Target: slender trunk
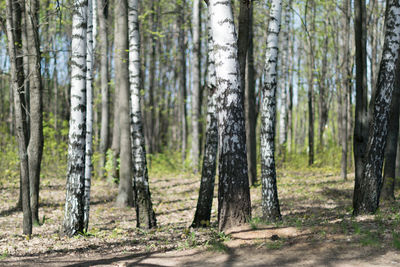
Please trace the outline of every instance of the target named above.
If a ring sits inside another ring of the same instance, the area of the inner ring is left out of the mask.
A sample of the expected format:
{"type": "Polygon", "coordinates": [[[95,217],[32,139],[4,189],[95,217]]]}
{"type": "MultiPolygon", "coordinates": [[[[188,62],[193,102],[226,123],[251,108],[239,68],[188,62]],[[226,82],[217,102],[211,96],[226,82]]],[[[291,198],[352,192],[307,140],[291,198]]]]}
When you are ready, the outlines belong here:
{"type": "Polygon", "coordinates": [[[90,199],[90,193],[92,170],[92,150],[93,142],[92,140],[93,122],[93,62],[94,58],[93,53],[93,12],[93,1],[97,0],[88,0],[87,27],[87,38],[86,71],[86,125],[85,148],[85,169],[84,192],[83,200],[84,204],[84,231],[87,232],[88,228],[89,221],[90,199]]]}
{"type": "Polygon", "coordinates": [[[28,148],[29,172],[32,217],[33,223],[38,224],[39,222],[39,216],[38,212],[39,208],[39,192],[40,174],[43,146],[43,140],[42,89],[41,67],[40,63],[41,59],[40,52],[38,16],[39,7],[39,3],[37,0],[25,1],[26,23],[27,31],[28,51],[30,56],[29,60],[30,78],[30,121],[30,132],[28,148]]]}
{"type": "MultiPolygon", "coordinates": [[[[311,0],[311,5],[312,19],[311,23],[310,36],[308,36],[309,46],[309,54],[308,58],[309,64],[308,89],[308,147],[309,163],[308,161],[309,166],[313,165],[314,161],[314,122],[315,118],[314,105],[314,82],[315,60],[314,42],[315,36],[315,12],[316,14],[315,6],[315,2],[311,0]]],[[[307,6],[306,11],[307,13],[307,6]]]]}
{"type": "Polygon", "coordinates": [[[277,72],[278,48],[278,43],[280,28],[282,4],[282,0],[273,0],[270,15],[270,21],[268,30],[266,55],[265,62],[265,80],[263,88],[263,97],[261,109],[261,168],[262,190],[262,210],[264,218],[270,220],[280,220],[281,216],[278,195],[276,180],[275,153],[275,139],[276,111],[277,72]]]}
{"type": "MultiPolygon", "coordinates": [[[[327,55],[328,57],[328,47],[329,37],[325,37],[322,54],[323,52],[322,60],[321,73],[319,81],[319,96],[318,101],[319,123],[319,132],[318,130],[319,138],[319,144],[318,151],[322,152],[324,145],[324,133],[328,120],[328,92],[329,88],[326,79],[328,69],[327,68],[328,60],[327,55]]],[[[324,24],[324,32],[327,32],[327,26],[325,21],[324,24]]]]}
{"type": "Polygon", "coordinates": [[[219,230],[225,230],[238,225],[248,222],[251,218],[251,210],[246,151],[246,138],[245,133],[243,88],[240,85],[240,75],[239,64],[237,54],[237,37],[232,12],[231,1],[223,2],[216,0],[211,0],[209,4],[212,34],[214,41],[214,51],[218,92],[217,97],[218,128],[220,149],[219,150],[219,163],[218,216],[219,230]]]}
{"type": "MultiPolygon", "coordinates": [[[[400,135],[398,136],[397,145],[396,159],[395,168],[395,179],[399,179],[400,175],[400,139],[399,141],[400,135]]],[[[400,122],[399,123],[400,125],[400,122]]]]}
{"type": "Polygon", "coordinates": [[[181,125],[181,144],[182,162],[184,162],[186,158],[187,140],[187,134],[188,130],[187,121],[187,115],[186,100],[187,96],[186,87],[186,54],[185,31],[185,27],[184,23],[185,21],[184,15],[185,7],[185,0],[180,0],[180,2],[178,5],[179,12],[178,13],[178,26],[179,34],[178,38],[179,54],[179,64],[180,68],[179,73],[179,80],[180,102],[180,113],[181,119],[180,117],[181,125]]]}
{"type": "Polygon", "coordinates": [[[8,49],[10,61],[11,86],[13,90],[14,97],[15,119],[16,133],[17,137],[20,163],[20,175],[22,196],[23,224],[22,226],[24,235],[30,236],[32,233],[32,216],[30,202],[29,167],[27,151],[26,126],[23,104],[25,102],[24,95],[24,78],[22,56],[20,47],[21,41],[21,5],[19,1],[7,0],[6,3],[6,24],[8,43],[8,49]]]}
{"type": "Polygon", "coordinates": [[[291,4],[291,0],[285,4],[285,21],[283,35],[283,39],[284,45],[282,60],[283,69],[282,74],[281,97],[281,101],[279,123],[279,153],[285,154],[286,150],[287,141],[288,133],[288,102],[287,104],[288,96],[289,72],[290,67],[289,64],[289,53],[290,47],[289,43],[290,37],[289,27],[290,21],[291,4]]]}
{"type": "Polygon", "coordinates": [[[289,83],[288,87],[287,106],[288,110],[287,117],[288,122],[287,123],[288,132],[287,145],[287,149],[290,153],[292,150],[293,138],[294,134],[293,129],[293,83],[294,73],[293,60],[295,55],[294,52],[294,47],[295,39],[294,35],[291,30],[292,28],[290,24],[288,25],[289,29],[289,33],[291,36],[289,40],[289,60],[288,58],[289,74],[288,83],[289,83]]]}
{"type": "Polygon", "coordinates": [[[98,5],[99,31],[100,60],[100,72],[101,94],[101,118],[100,141],[100,156],[99,177],[104,177],[105,169],[106,155],[109,144],[109,89],[108,82],[109,84],[108,59],[108,40],[107,35],[108,29],[108,25],[107,21],[108,17],[108,0],[93,0],[98,2],[97,7],[98,5]]]}
{"type": "Polygon", "coordinates": [[[345,180],[347,180],[347,165],[348,161],[347,157],[348,153],[348,136],[349,131],[348,124],[349,117],[347,111],[349,107],[349,103],[348,98],[351,91],[351,80],[350,59],[350,22],[351,18],[350,9],[350,0],[344,0],[343,4],[345,12],[344,25],[345,29],[344,34],[345,34],[344,45],[344,57],[343,59],[344,61],[342,73],[343,73],[342,84],[343,92],[340,96],[340,101],[342,104],[340,112],[341,112],[340,124],[342,125],[341,130],[341,140],[340,138],[342,152],[341,159],[341,177],[345,180]]]}
{"type": "Polygon", "coordinates": [[[86,112],[86,65],[87,13],[87,1],[81,0],[76,0],[73,6],[72,29],[71,60],[71,109],[69,135],[68,157],[67,178],[65,212],[63,226],[63,233],[68,236],[72,236],[84,230],[84,200],[85,160],[86,112]]]}
{"type": "Polygon", "coordinates": [[[130,121],[129,116],[130,112],[129,105],[129,89],[128,56],[128,23],[127,0],[118,0],[115,4],[115,69],[115,85],[119,92],[118,97],[118,113],[120,133],[120,167],[119,171],[120,175],[119,190],[116,202],[118,206],[124,207],[133,205],[132,174],[132,156],[130,134],[130,121]]]}
{"type": "Polygon", "coordinates": [[[209,226],[210,222],[212,203],[214,191],[218,146],[218,130],[216,108],[216,98],[217,94],[216,79],[213,44],[213,40],[211,32],[210,18],[208,18],[208,58],[207,73],[208,77],[207,82],[208,97],[207,112],[207,117],[206,140],[205,144],[201,180],[199,194],[196,210],[192,226],[195,227],[200,227],[209,226]]]}
{"type": "Polygon", "coordinates": [[[367,92],[367,81],[366,72],[367,68],[366,61],[366,15],[365,0],[354,0],[355,18],[354,24],[355,28],[356,66],[356,97],[355,114],[354,137],[353,147],[354,153],[355,175],[355,185],[353,199],[354,213],[358,208],[358,203],[361,201],[357,198],[362,194],[360,184],[363,179],[364,170],[363,170],[366,154],[368,135],[368,129],[367,92]]]}
{"type": "MultiPolygon", "coordinates": [[[[151,154],[155,153],[155,143],[154,145],[155,140],[154,136],[155,112],[155,106],[154,97],[155,93],[156,63],[156,52],[157,42],[154,34],[151,34],[151,52],[150,57],[149,80],[149,105],[148,110],[149,116],[147,125],[147,129],[148,143],[149,153],[151,154]]],[[[157,31],[156,12],[156,0],[151,0],[151,23],[152,31],[155,32],[157,31]]]]}
{"type": "Polygon", "coordinates": [[[201,82],[201,43],[200,39],[201,35],[201,0],[194,0],[193,5],[193,21],[192,25],[193,29],[193,47],[192,70],[193,87],[192,92],[192,163],[193,171],[197,174],[199,166],[200,146],[200,122],[199,122],[201,114],[200,113],[201,102],[200,98],[201,96],[200,92],[201,82]]]}
{"type": "Polygon", "coordinates": [[[131,101],[130,111],[131,113],[131,135],[132,147],[133,169],[133,176],[134,180],[137,223],[137,227],[150,228],[156,227],[156,219],[152,204],[148,180],[148,176],[145,147],[140,99],[140,90],[141,86],[140,75],[140,39],[138,17],[138,0],[129,0],[128,4],[129,36],[129,73],[131,101]]]}
{"type": "Polygon", "coordinates": [[[397,61],[399,57],[400,39],[400,2],[393,0],[389,0],[387,5],[386,16],[386,25],[384,46],[378,79],[374,104],[373,109],[373,115],[370,128],[365,160],[363,167],[363,175],[358,182],[358,190],[355,190],[353,206],[355,215],[375,212],[379,206],[379,201],[382,184],[382,171],[385,147],[388,130],[388,120],[390,108],[395,81],[395,73],[399,71],[397,61]]]}
{"type": "Polygon", "coordinates": [[[249,179],[249,183],[253,185],[257,182],[256,146],[256,112],[255,93],[254,60],[253,29],[253,1],[241,1],[241,8],[239,16],[239,62],[241,69],[241,85],[245,92],[245,114],[247,154],[247,158],[249,179]],[[246,39],[248,43],[245,43],[246,39]],[[247,60],[245,59],[247,54],[247,60]]]}

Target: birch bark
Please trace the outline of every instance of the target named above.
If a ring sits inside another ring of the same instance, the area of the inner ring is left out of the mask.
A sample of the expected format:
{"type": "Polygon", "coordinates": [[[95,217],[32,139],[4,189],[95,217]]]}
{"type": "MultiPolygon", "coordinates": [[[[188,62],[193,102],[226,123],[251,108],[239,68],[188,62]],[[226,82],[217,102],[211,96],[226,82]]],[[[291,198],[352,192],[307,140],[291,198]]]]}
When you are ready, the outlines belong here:
{"type": "Polygon", "coordinates": [[[385,39],[377,85],[375,99],[373,109],[373,115],[371,124],[366,152],[365,161],[363,165],[363,174],[361,178],[358,182],[358,190],[354,192],[353,206],[355,215],[375,212],[379,206],[379,200],[382,183],[382,169],[388,129],[388,120],[395,80],[395,73],[399,71],[395,64],[397,63],[400,45],[400,1],[396,0],[389,0],[387,3],[385,39]]]}
{"type": "Polygon", "coordinates": [[[276,101],[277,79],[278,40],[280,29],[282,6],[282,0],[275,0],[271,2],[270,21],[268,30],[266,54],[264,74],[265,74],[265,80],[263,88],[263,96],[261,108],[261,169],[262,191],[262,204],[263,218],[271,220],[276,220],[281,218],[276,180],[275,157],[274,159],[275,147],[274,139],[275,137],[276,115],[276,101]]]}
{"type": "Polygon", "coordinates": [[[90,198],[91,177],[92,171],[92,146],[93,116],[93,86],[92,88],[93,80],[93,42],[94,38],[93,31],[93,1],[97,0],[88,0],[87,32],[87,36],[86,73],[86,125],[85,148],[85,170],[84,193],[84,230],[87,231],[88,227],[89,220],[90,198]]]}
{"type": "Polygon", "coordinates": [[[86,118],[86,62],[87,16],[87,1],[83,0],[76,0],[73,4],[72,31],[71,58],[71,105],[68,152],[67,182],[66,195],[65,212],[63,224],[63,233],[69,237],[84,230],[83,210],[84,182],[85,176],[85,146],[86,126],[85,122],[86,118]]]}
{"type": "Polygon", "coordinates": [[[133,166],[133,174],[136,202],[137,227],[150,228],[156,227],[156,219],[152,204],[148,180],[148,174],[146,158],[145,143],[143,131],[143,124],[141,108],[140,89],[141,88],[140,73],[141,64],[140,63],[140,40],[138,16],[138,0],[128,0],[129,49],[129,70],[130,92],[131,131],[132,152],[133,166]]]}
{"type": "Polygon", "coordinates": [[[240,225],[251,219],[251,209],[246,152],[246,142],[245,131],[243,89],[240,85],[240,78],[237,49],[237,37],[233,17],[231,2],[230,0],[221,1],[217,0],[210,0],[209,7],[212,33],[214,40],[214,51],[218,92],[217,97],[217,110],[219,141],[219,162],[218,221],[220,230],[225,230],[235,226],[240,225]]]}

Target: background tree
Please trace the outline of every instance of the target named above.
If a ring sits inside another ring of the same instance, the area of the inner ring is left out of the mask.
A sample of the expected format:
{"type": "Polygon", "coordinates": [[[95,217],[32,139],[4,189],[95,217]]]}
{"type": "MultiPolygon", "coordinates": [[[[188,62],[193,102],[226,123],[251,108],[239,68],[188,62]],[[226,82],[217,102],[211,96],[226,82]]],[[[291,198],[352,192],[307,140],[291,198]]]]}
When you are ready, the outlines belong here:
{"type": "Polygon", "coordinates": [[[119,186],[119,190],[116,202],[118,206],[124,207],[133,205],[132,174],[132,152],[130,128],[130,121],[129,116],[130,112],[129,103],[129,82],[128,61],[129,57],[128,52],[128,9],[127,0],[118,0],[115,4],[115,59],[115,85],[118,90],[118,116],[119,118],[118,125],[120,133],[120,164],[119,175],[120,179],[119,186]]]}
{"type": "Polygon", "coordinates": [[[10,59],[10,68],[13,94],[14,94],[15,119],[16,133],[18,141],[18,147],[20,163],[20,184],[22,193],[21,195],[23,215],[23,234],[30,236],[32,233],[32,215],[30,201],[29,167],[27,148],[27,134],[26,115],[24,111],[24,105],[25,101],[24,94],[24,77],[21,54],[21,46],[22,41],[21,32],[21,11],[22,7],[20,1],[6,0],[6,23],[9,55],[10,59]]]}

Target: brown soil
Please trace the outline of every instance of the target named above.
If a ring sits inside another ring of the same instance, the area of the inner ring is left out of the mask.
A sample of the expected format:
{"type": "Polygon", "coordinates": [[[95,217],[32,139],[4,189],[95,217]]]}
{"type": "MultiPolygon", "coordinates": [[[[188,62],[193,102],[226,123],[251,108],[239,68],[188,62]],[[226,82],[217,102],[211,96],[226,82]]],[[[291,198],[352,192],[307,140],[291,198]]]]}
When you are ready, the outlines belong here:
{"type": "MultiPolygon", "coordinates": [[[[33,227],[34,235],[29,240],[21,234],[22,213],[14,208],[18,195],[18,187],[14,184],[4,184],[0,189],[0,265],[15,266],[400,266],[400,203],[383,204],[380,214],[351,218],[351,200],[353,181],[344,182],[335,175],[315,175],[309,171],[280,173],[278,185],[284,222],[269,224],[257,219],[261,216],[260,203],[260,187],[252,188],[253,219],[250,224],[233,229],[223,235],[215,230],[215,210],[213,210],[213,223],[210,229],[194,229],[188,228],[193,217],[199,183],[198,177],[187,175],[170,175],[150,179],[159,228],[149,231],[135,229],[135,213],[133,208],[120,209],[114,206],[117,187],[108,182],[96,180],[93,184],[89,235],[70,238],[61,237],[59,233],[63,215],[65,192],[65,181],[61,179],[42,180],[40,216],[44,216],[42,225],[33,227]]],[[[214,207],[218,204],[214,198],[214,207]]]]}

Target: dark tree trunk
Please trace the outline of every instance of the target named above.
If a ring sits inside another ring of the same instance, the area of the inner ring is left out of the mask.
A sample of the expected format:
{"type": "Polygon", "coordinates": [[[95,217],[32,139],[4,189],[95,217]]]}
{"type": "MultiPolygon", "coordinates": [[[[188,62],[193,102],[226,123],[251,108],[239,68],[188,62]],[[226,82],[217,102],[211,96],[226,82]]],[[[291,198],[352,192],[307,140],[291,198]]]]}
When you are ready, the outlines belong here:
{"type": "MultiPolygon", "coordinates": [[[[308,152],[309,160],[308,164],[310,166],[314,164],[314,123],[315,117],[314,106],[314,82],[315,60],[314,42],[315,40],[315,12],[316,14],[315,6],[315,2],[311,0],[311,10],[312,14],[311,20],[312,18],[311,24],[310,35],[308,39],[309,43],[309,53],[308,60],[309,65],[308,88],[308,152]]],[[[307,6],[306,11],[307,13],[307,6]]]]}
{"type": "Polygon", "coordinates": [[[180,107],[181,134],[181,144],[182,162],[184,162],[186,158],[187,140],[188,127],[187,122],[187,114],[186,101],[187,97],[186,78],[186,53],[185,30],[185,0],[178,0],[178,19],[177,21],[179,33],[178,39],[179,53],[179,77],[180,107]]]}
{"type": "Polygon", "coordinates": [[[338,97],[340,97],[341,109],[340,111],[341,115],[339,124],[341,124],[341,139],[340,139],[342,151],[341,160],[341,177],[345,180],[347,180],[347,165],[348,161],[347,157],[348,153],[348,137],[349,129],[348,124],[349,118],[348,114],[349,104],[349,94],[351,94],[351,81],[350,58],[350,22],[351,18],[350,9],[350,0],[344,0],[343,4],[345,12],[344,25],[345,29],[344,54],[344,61],[342,73],[343,73],[342,84],[342,94],[338,97]]]}
{"type": "Polygon", "coordinates": [[[366,52],[366,13],[365,0],[354,0],[355,19],[354,23],[355,29],[355,41],[356,53],[355,57],[356,63],[356,97],[355,114],[354,137],[353,147],[354,153],[355,175],[355,185],[353,199],[353,205],[359,202],[358,198],[361,194],[360,182],[361,182],[364,171],[363,169],[366,155],[366,147],[368,139],[368,126],[367,87],[367,77],[366,73],[367,69],[366,61],[367,57],[366,52]]]}
{"type": "Polygon", "coordinates": [[[8,43],[8,49],[10,60],[11,86],[13,88],[15,115],[15,122],[18,145],[20,163],[21,195],[21,201],[23,213],[23,234],[30,236],[32,233],[32,216],[30,202],[29,173],[29,167],[27,151],[27,142],[26,135],[27,129],[25,120],[26,116],[23,106],[25,101],[24,96],[24,77],[21,46],[20,45],[22,41],[21,36],[21,13],[22,7],[19,1],[7,0],[6,3],[6,23],[8,43]]]}
{"type": "Polygon", "coordinates": [[[240,69],[241,81],[241,85],[244,89],[245,109],[245,113],[247,154],[247,158],[249,178],[249,182],[252,186],[256,183],[257,179],[256,152],[256,128],[255,99],[254,63],[253,30],[253,1],[241,1],[240,6],[239,23],[238,54],[240,69]]]}
{"type": "Polygon", "coordinates": [[[365,160],[363,167],[363,174],[358,181],[358,188],[355,188],[353,206],[355,215],[375,212],[379,206],[379,201],[382,184],[382,171],[388,128],[388,122],[390,107],[395,81],[395,73],[400,70],[396,67],[397,63],[400,45],[400,2],[393,0],[389,0],[387,5],[386,16],[386,26],[384,46],[378,79],[374,104],[373,115],[370,128],[368,141],[365,160]]]}
{"type": "MultiPolygon", "coordinates": [[[[154,137],[155,133],[154,129],[155,121],[155,104],[154,97],[155,99],[156,81],[156,58],[157,42],[154,34],[151,34],[151,51],[150,55],[149,78],[149,107],[147,125],[147,129],[148,143],[149,153],[151,154],[155,153],[155,139],[154,137]]],[[[152,31],[155,32],[157,31],[156,0],[151,0],[151,11],[152,9],[151,18],[152,31]]]]}
{"type": "MultiPolygon", "coordinates": [[[[396,159],[398,156],[397,151],[399,132],[399,118],[400,96],[400,76],[397,71],[395,75],[394,90],[390,108],[388,127],[387,143],[384,156],[385,158],[383,180],[383,185],[381,195],[381,200],[385,200],[392,201],[395,199],[394,191],[395,187],[396,171],[396,159]]],[[[397,62],[397,70],[400,70],[399,62],[397,62]]]]}
{"type": "Polygon", "coordinates": [[[39,192],[40,174],[43,146],[42,97],[42,88],[41,67],[40,63],[41,59],[40,52],[38,16],[39,4],[37,0],[25,1],[26,22],[27,32],[28,50],[30,57],[29,59],[30,79],[30,134],[28,148],[29,172],[32,215],[33,224],[39,224],[39,216],[38,212],[39,208],[39,192]]]}
{"type": "Polygon", "coordinates": [[[207,71],[208,77],[207,84],[208,94],[207,117],[206,140],[205,144],[202,171],[201,180],[198,200],[195,214],[192,226],[195,227],[203,227],[208,226],[210,222],[211,212],[214,190],[218,145],[218,130],[216,108],[216,97],[217,93],[216,82],[216,77],[213,52],[213,41],[211,33],[210,22],[208,22],[208,62],[207,71]]]}

